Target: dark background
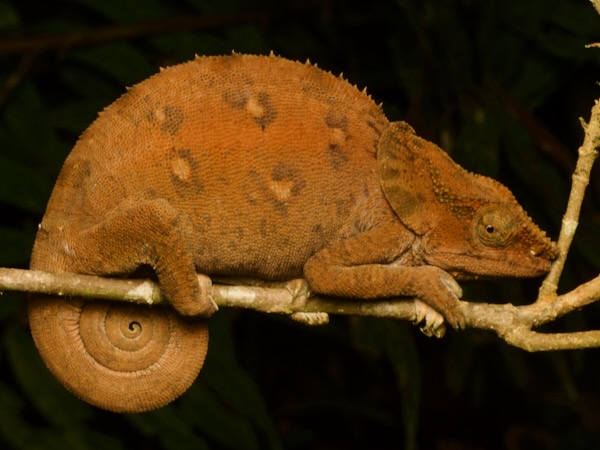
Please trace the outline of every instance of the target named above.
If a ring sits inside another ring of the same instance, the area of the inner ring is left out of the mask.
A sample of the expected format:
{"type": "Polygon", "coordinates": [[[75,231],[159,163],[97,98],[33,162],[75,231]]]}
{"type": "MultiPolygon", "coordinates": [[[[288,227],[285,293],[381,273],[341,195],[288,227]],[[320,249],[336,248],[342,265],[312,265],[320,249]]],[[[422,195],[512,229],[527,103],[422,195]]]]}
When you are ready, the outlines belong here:
{"type": "MultiPolygon", "coordinates": [[[[556,238],[567,198],[570,176],[583,135],[578,117],[589,118],[589,111],[600,90],[600,49],[584,49],[585,44],[600,40],[600,17],[586,0],[531,0],[523,2],[500,0],[384,0],[378,1],[304,0],[145,0],[72,0],[43,2],[8,0],[0,2],[0,267],[26,267],[37,226],[61,164],[80,133],[102,109],[132,85],[166,65],[190,59],[196,54],[266,53],[272,50],[287,58],[312,61],[368,90],[383,106],[390,120],[407,119],[421,135],[442,145],[456,161],[471,170],[497,178],[509,186],[538,224],[556,238]],[[201,17],[192,24],[179,19],[201,17]],[[135,28],[150,21],[149,28],[135,28]]],[[[0,298],[0,447],[20,449],[399,449],[600,449],[600,354],[598,350],[529,354],[504,344],[493,335],[474,330],[450,334],[442,340],[425,339],[412,325],[400,321],[337,317],[325,328],[305,328],[286,319],[252,312],[222,311],[211,320],[211,344],[206,366],[189,392],[173,404],[156,412],[137,415],[115,415],[92,408],[72,397],[48,374],[36,352],[27,329],[23,294],[5,293],[0,298]]],[[[577,237],[561,285],[562,293],[600,273],[600,176],[591,180],[577,237]]],[[[535,298],[539,280],[465,284],[467,300],[528,302],[535,298]]],[[[557,322],[551,330],[576,330],[600,327],[597,305],[557,322]]]]}

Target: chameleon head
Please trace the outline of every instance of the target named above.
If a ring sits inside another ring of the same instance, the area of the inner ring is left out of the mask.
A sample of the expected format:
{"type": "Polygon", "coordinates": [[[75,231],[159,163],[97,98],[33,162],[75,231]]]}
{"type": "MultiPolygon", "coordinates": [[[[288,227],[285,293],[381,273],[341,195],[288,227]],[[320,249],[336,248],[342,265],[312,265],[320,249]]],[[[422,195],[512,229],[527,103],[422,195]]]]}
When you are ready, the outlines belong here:
{"type": "Polygon", "coordinates": [[[500,277],[504,276],[525,277],[538,276],[548,271],[551,263],[558,255],[557,247],[531,220],[509,190],[502,184],[490,178],[470,173],[455,163],[445,152],[435,145],[416,136],[413,129],[405,123],[392,123],[380,138],[378,153],[378,165],[382,189],[389,203],[402,223],[418,236],[420,255],[426,263],[443,269],[460,279],[483,277],[500,277]]]}

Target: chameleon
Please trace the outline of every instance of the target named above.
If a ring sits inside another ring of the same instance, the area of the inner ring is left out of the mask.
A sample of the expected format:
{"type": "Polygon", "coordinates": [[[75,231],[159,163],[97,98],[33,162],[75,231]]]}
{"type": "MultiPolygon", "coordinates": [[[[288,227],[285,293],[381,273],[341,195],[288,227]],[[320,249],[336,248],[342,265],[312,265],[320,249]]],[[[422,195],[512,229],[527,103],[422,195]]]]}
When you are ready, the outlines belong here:
{"type": "Polygon", "coordinates": [[[32,269],[130,278],[145,273],[155,277],[170,307],[146,306],[36,295],[28,300],[28,314],[32,337],[47,367],[72,393],[92,405],[115,412],[140,412],[162,407],[182,395],[198,375],[208,350],[207,319],[218,309],[211,297],[211,280],[218,276],[236,276],[262,280],[306,280],[312,294],[369,300],[414,296],[443,316],[451,327],[465,328],[457,280],[493,277],[536,277],[548,271],[558,248],[524,211],[507,187],[492,179],[466,171],[438,146],[418,136],[408,123],[390,121],[369,94],[343,79],[312,64],[293,61],[274,55],[203,56],[165,69],[135,85],[102,112],[77,141],[61,169],[36,236],[30,264],[32,269]]]}

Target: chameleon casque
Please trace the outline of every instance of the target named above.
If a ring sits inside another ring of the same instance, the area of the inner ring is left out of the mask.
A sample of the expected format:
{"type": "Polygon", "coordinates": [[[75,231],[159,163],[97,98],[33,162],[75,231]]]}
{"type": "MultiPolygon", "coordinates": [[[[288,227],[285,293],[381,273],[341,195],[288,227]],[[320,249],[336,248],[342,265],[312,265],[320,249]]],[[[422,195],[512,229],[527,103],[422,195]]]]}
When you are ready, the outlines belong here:
{"type": "Polygon", "coordinates": [[[544,274],[557,254],[555,244],[531,221],[507,188],[492,179],[467,172],[435,145],[417,136],[407,123],[389,121],[370,97],[343,79],[312,66],[276,56],[233,55],[201,58],[165,69],[138,84],[104,110],[80,138],[62,168],[37,234],[30,267],[34,269],[113,276],[131,276],[151,267],[172,308],[33,296],[28,303],[30,325],[35,342],[50,371],[71,391],[91,404],[116,412],[139,412],[161,407],[188,389],[202,366],[209,340],[205,319],[217,309],[212,300],[210,275],[239,276],[267,280],[307,279],[312,293],[364,299],[415,296],[443,315],[450,326],[464,327],[456,280],[506,276],[526,277],[544,274]]]}

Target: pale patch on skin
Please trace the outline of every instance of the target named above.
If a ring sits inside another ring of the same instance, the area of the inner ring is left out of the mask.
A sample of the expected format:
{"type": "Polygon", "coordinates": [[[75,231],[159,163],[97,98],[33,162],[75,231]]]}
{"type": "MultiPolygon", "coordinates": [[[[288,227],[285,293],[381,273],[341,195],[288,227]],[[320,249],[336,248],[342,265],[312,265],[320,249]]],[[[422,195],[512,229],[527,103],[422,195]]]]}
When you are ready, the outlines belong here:
{"type": "Polygon", "coordinates": [[[257,97],[253,96],[251,96],[248,100],[246,106],[247,111],[254,117],[256,118],[260,118],[264,116],[265,112],[265,110],[264,106],[260,104],[257,97]]]}
{"type": "Polygon", "coordinates": [[[165,118],[166,120],[166,115],[164,109],[160,108],[153,111],[153,115],[156,120],[160,122],[164,122],[165,118]]]}
{"type": "Polygon", "coordinates": [[[285,202],[289,200],[292,194],[292,189],[294,185],[294,180],[280,180],[278,181],[272,181],[270,185],[270,189],[276,199],[281,202],[285,202]]]}
{"type": "Polygon", "coordinates": [[[188,161],[184,158],[177,156],[171,160],[171,168],[174,176],[180,180],[185,182],[189,181],[192,170],[190,166],[188,161]]]}
{"type": "Polygon", "coordinates": [[[346,140],[346,135],[345,131],[339,128],[333,128],[332,131],[332,137],[331,141],[333,144],[342,145],[346,140]]]}

